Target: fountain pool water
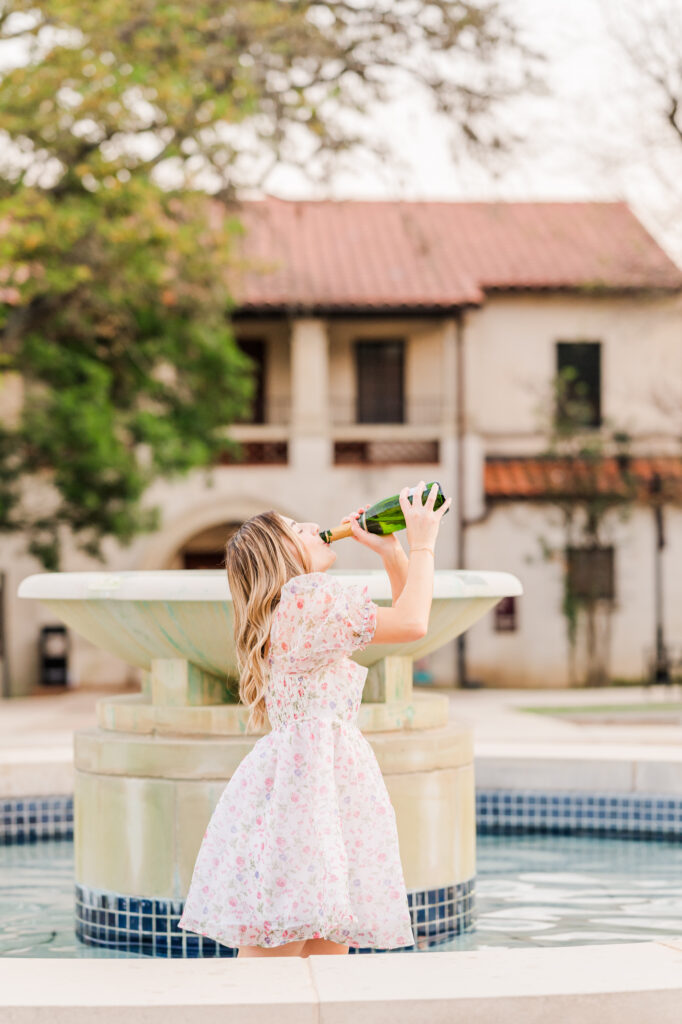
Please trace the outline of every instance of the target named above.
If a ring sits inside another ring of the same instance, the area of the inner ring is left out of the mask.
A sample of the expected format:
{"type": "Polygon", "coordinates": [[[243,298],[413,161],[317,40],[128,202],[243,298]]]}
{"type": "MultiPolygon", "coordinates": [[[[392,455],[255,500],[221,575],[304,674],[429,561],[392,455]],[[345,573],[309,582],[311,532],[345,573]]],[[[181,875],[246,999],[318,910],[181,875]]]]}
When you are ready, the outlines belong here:
{"type": "MultiPolygon", "coordinates": [[[[476,928],[438,944],[439,951],[533,946],[560,946],[642,941],[677,935],[682,914],[682,844],[678,841],[543,835],[484,835],[478,838],[476,928]]],[[[126,957],[183,955],[166,943],[164,950],[147,947],[120,949],[81,943],[75,936],[73,903],[74,847],[70,840],[49,840],[30,844],[0,846],[0,957],[126,957]]],[[[175,932],[180,943],[184,934],[175,932]]]]}

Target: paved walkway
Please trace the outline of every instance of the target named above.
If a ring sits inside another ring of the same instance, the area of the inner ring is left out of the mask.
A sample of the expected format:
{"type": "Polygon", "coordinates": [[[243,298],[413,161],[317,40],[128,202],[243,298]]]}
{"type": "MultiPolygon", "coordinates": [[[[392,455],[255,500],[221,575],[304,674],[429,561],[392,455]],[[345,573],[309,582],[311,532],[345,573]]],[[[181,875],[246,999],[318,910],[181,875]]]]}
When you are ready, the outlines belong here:
{"type": "Polygon", "coordinates": [[[136,689],[95,687],[67,689],[57,693],[45,689],[33,696],[0,700],[0,750],[7,747],[40,746],[70,744],[73,732],[81,729],[94,727],[96,723],[95,705],[97,700],[114,693],[136,692],[136,689]]]}
{"type": "Polygon", "coordinates": [[[109,694],[135,691],[130,689],[98,688],[79,688],[55,693],[45,689],[33,696],[0,700],[0,798],[28,795],[69,794],[73,792],[73,732],[96,727],[96,701],[109,694]]]}
{"type": "MultiPolygon", "coordinates": [[[[459,690],[454,688],[419,686],[418,691],[447,693],[451,701],[451,715],[473,727],[475,741],[486,742],[497,741],[522,744],[535,743],[589,743],[682,744],[682,687],[638,687],[632,686],[569,690],[485,689],[459,690]],[[526,707],[560,708],[579,707],[594,706],[642,705],[640,720],[630,724],[623,722],[609,725],[570,721],[563,717],[525,712],[526,707]],[[641,720],[652,713],[643,707],[679,703],[678,724],[649,724],[641,720]]],[[[70,746],[73,731],[96,727],[95,701],[112,694],[137,692],[133,689],[99,687],[81,687],[55,693],[45,689],[35,696],[0,700],[0,749],[23,747],[70,746]]]]}
{"type": "Polygon", "coordinates": [[[450,690],[452,715],[473,729],[476,785],[483,789],[586,791],[604,793],[633,793],[682,794],[682,709],[671,712],[677,721],[666,723],[668,713],[655,712],[658,722],[651,722],[651,706],[675,703],[682,707],[680,688],[617,687],[591,690],[450,690]],[[600,722],[574,711],[574,721],[560,715],[528,712],[523,708],[589,708],[628,706],[633,711],[600,713],[600,722]]]}
{"type": "MultiPolygon", "coordinates": [[[[472,727],[479,785],[492,786],[505,785],[530,786],[542,775],[549,786],[549,774],[562,789],[574,779],[575,788],[581,788],[581,779],[612,788],[682,791],[682,710],[676,723],[658,724],[644,720],[609,724],[567,720],[561,717],[524,711],[523,707],[576,707],[608,705],[648,705],[682,701],[681,688],[618,687],[594,690],[462,690],[438,688],[451,698],[451,716],[472,727]]],[[[67,793],[73,790],[73,732],[96,727],[96,702],[109,694],[136,691],[96,687],[67,690],[59,693],[45,691],[30,697],[0,701],[0,797],[42,792],[67,793]]],[[[642,707],[642,719],[651,714],[642,707]]]]}
{"type": "Polygon", "coordinates": [[[682,746],[682,687],[644,687],[625,686],[593,689],[551,690],[503,690],[499,689],[457,690],[442,690],[450,695],[453,716],[472,727],[476,744],[499,742],[524,745],[533,744],[618,744],[682,746]],[[541,714],[524,711],[528,707],[556,708],[608,706],[642,707],[641,713],[625,715],[611,712],[600,717],[609,718],[608,723],[600,721],[573,721],[562,715],[541,714]],[[677,722],[662,724],[663,715],[648,710],[652,705],[663,706],[669,703],[678,703],[677,722]],[[647,718],[656,718],[659,722],[648,722],[647,718]]]}

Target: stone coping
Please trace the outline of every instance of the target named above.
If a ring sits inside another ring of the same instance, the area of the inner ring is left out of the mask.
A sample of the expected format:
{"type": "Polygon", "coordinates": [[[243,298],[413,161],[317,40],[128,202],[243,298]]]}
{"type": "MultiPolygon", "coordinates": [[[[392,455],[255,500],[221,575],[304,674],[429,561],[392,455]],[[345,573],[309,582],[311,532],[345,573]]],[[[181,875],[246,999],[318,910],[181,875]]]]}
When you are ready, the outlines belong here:
{"type": "Polygon", "coordinates": [[[0,797],[14,798],[28,796],[73,795],[75,782],[73,744],[69,747],[32,748],[22,747],[0,750],[0,797]]]}
{"type": "MultiPolygon", "coordinates": [[[[74,767],[80,771],[99,774],[151,778],[196,780],[207,779],[226,780],[262,736],[182,737],[130,735],[100,729],[77,732],[74,737],[74,767]]],[[[470,731],[452,722],[446,726],[411,732],[400,730],[367,735],[383,774],[432,771],[472,764],[473,748],[470,731]]]]}
{"type": "MultiPolygon", "coordinates": [[[[18,597],[43,600],[80,601],[111,600],[121,602],[225,602],[232,601],[224,570],[145,570],[112,572],[103,570],[75,572],[45,572],[30,575],[22,580],[17,591],[18,597]]],[[[506,595],[520,595],[523,591],[521,582],[510,573],[496,570],[440,570],[434,573],[433,599],[499,598],[506,595]]],[[[371,597],[391,601],[390,581],[385,570],[329,570],[329,576],[361,586],[367,586],[371,597]]]]}
{"type": "Polygon", "coordinates": [[[0,1017],[16,1024],[78,1024],[93,1021],[121,1024],[139,1019],[148,1024],[184,1024],[197,1012],[203,1024],[233,1020],[249,1024],[329,1024],[447,1024],[464,1018],[472,1024],[576,1024],[639,1024],[644,1021],[678,1024],[682,994],[682,937],[656,942],[450,952],[429,952],[398,956],[387,953],[364,957],[335,957],[171,960],[167,959],[72,959],[0,958],[0,1017]]]}
{"type": "MultiPolygon", "coordinates": [[[[643,745],[539,744],[527,743],[474,742],[474,762],[477,789],[485,789],[603,792],[678,794],[682,791],[682,747],[643,745]]],[[[71,795],[74,790],[74,748],[61,745],[48,748],[20,746],[0,749],[0,797],[71,795]]],[[[392,734],[384,733],[369,738],[379,758],[382,738],[389,742],[392,734]]],[[[92,737],[95,731],[82,730],[80,735],[92,737]]],[[[402,734],[413,738],[415,733],[402,734]]]]}
{"type": "MultiPolygon", "coordinates": [[[[242,704],[212,704],[175,706],[152,703],[146,693],[116,695],[100,700],[96,703],[97,722],[102,729],[124,733],[211,736],[241,736],[251,740],[267,733],[268,729],[246,734],[247,709],[242,704]]],[[[372,733],[400,729],[413,731],[447,725],[449,714],[449,700],[444,694],[412,693],[409,699],[380,702],[361,702],[358,715],[358,724],[363,732],[372,733]]]]}
{"type": "Polygon", "coordinates": [[[669,746],[659,747],[648,745],[602,745],[583,743],[525,743],[477,742],[474,748],[476,783],[479,788],[514,790],[539,789],[557,791],[576,790],[590,792],[679,794],[682,790],[682,749],[669,746]]]}

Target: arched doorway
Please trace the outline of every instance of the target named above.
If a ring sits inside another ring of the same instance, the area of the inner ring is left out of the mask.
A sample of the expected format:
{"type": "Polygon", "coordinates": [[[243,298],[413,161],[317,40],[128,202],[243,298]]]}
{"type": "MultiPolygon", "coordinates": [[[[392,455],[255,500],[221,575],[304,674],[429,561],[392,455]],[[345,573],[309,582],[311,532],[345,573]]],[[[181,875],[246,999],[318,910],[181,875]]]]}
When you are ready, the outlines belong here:
{"type": "Polygon", "coordinates": [[[227,522],[201,530],[183,542],[177,550],[168,568],[175,569],[201,570],[210,569],[216,570],[224,568],[225,546],[230,537],[235,533],[241,524],[240,522],[227,522]]]}
{"type": "MultiPolygon", "coordinates": [[[[162,527],[150,536],[142,547],[136,563],[130,568],[143,571],[192,568],[201,569],[224,569],[224,550],[229,537],[247,520],[271,506],[267,500],[254,495],[232,494],[218,495],[199,504],[178,507],[164,522],[162,527]]],[[[293,517],[297,514],[295,509],[285,506],[281,508],[283,514],[293,517]]]]}

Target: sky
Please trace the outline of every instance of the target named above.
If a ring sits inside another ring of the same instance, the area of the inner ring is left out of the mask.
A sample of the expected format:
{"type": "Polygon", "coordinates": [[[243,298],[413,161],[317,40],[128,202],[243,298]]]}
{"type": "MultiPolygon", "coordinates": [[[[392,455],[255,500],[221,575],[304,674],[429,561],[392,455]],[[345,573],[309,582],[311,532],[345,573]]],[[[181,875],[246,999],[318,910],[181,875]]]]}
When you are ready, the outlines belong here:
{"type": "MultiPolygon", "coordinates": [[[[285,198],[321,197],[348,198],[575,200],[626,200],[645,226],[673,258],[682,266],[682,186],[675,187],[675,177],[682,182],[682,141],[659,142],[657,108],[659,97],[644,90],[613,41],[612,20],[620,21],[622,0],[508,0],[503,6],[519,25],[528,43],[549,56],[544,72],[551,89],[550,96],[515,101],[505,113],[531,141],[527,151],[518,153],[497,182],[465,159],[455,162],[449,148],[447,123],[431,113],[423,97],[407,97],[373,114],[373,126],[389,142],[404,166],[364,167],[359,161],[352,171],[338,175],[326,189],[313,190],[302,176],[286,169],[275,172],[267,182],[267,191],[285,198]]],[[[645,0],[652,13],[657,4],[677,7],[682,20],[682,0],[645,0]]]]}
{"type": "MultiPolygon", "coordinates": [[[[643,10],[652,18],[658,8],[673,10],[679,19],[672,46],[648,33],[659,49],[671,54],[682,95],[682,58],[677,53],[678,40],[682,39],[682,0],[499,0],[508,14],[519,26],[527,44],[547,55],[544,75],[550,90],[546,97],[525,97],[509,102],[501,115],[528,139],[496,180],[463,153],[452,154],[448,122],[433,113],[426,97],[415,90],[371,112],[371,130],[388,143],[397,159],[381,162],[357,158],[347,170],[337,172],[325,186],[315,186],[299,172],[280,167],[266,180],[266,192],[285,198],[357,198],[471,200],[624,200],[673,259],[682,267],[682,141],[664,129],[658,93],[644,86],[614,42],[614,32],[627,23],[627,7],[643,10]]],[[[0,64],[22,63],[16,42],[4,44],[0,64]]]]}

